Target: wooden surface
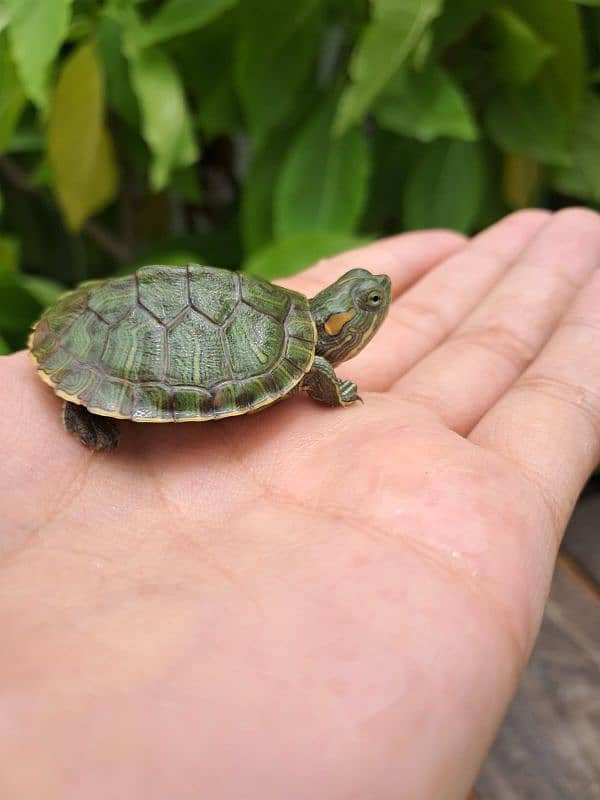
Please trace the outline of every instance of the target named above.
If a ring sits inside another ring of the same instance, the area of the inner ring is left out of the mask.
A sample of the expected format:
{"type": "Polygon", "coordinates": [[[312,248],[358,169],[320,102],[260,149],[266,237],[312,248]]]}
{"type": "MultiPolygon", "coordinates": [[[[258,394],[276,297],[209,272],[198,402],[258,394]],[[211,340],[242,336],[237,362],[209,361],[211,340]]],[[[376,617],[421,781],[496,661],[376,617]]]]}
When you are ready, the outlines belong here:
{"type": "Polygon", "coordinates": [[[597,493],[590,495],[581,500],[574,513],[569,530],[564,542],[563,549],[578,565],[582,571],[596,586],[600,588],[600,488],[597,493]]]}
{"type": "Polygon", "coordinates": [[[477,785],[477,800],[600,800],[600,493],[587,494],[580,502],[568,531],[556,572],[541,632],[529,666],[493,748],[482,770],[477,785]]]}

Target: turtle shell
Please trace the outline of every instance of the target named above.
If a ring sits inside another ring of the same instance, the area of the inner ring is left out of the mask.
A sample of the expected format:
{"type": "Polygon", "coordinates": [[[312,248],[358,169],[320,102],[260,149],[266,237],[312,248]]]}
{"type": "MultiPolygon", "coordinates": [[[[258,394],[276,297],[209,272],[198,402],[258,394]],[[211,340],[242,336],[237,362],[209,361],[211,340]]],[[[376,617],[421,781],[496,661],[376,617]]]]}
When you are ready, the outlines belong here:
{"type": "Polygon", "coordinates": [[[34,329],[28,344],[40,376],[62,398],[86,406],[92,413],[142,422],[202,421],[247,413],[269,405],[292,391],[313,364],[317,334],[306,297],[249,275],[207,266],[191,265],[187,267],[146,266],[129,277],[83,283],[46,310],[34,329]]]}

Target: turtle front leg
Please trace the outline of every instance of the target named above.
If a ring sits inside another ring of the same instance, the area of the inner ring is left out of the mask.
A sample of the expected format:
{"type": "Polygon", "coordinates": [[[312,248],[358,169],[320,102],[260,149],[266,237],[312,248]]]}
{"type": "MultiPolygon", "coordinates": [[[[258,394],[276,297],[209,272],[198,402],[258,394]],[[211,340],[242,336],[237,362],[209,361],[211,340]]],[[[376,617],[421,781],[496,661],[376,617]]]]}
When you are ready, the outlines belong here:
{"type": "Polygon", "coordinates": [[[315,400],[330,406],[347,406],[361,399],[357,393],[357,385],[349,380],[342,381],[337,377],[331,364],[323,356],[316,356],[312,367],[303,380],[301,389],[305,391],[315,400]]]}
{"type": "Polygon", "coordinates": [[[83,445],[91,450],[107,452],[114,450],[117,446],[119,441],[119,431],[117,425],[113,419],[94,414],[87,410],[84,406],[70,402],[65,402],[63,412],[63,419],[65,427],[68,431],[75,434],[83,445]]]}

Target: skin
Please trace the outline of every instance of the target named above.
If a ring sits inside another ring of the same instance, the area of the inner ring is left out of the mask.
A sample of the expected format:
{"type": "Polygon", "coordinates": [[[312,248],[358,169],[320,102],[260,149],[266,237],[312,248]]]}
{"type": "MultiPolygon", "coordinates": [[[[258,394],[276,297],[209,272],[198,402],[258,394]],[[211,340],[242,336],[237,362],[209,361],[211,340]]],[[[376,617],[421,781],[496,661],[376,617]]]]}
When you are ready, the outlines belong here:
{"type": "Polygon", "coordinates": [[[216,425],[144,426],[124,423],[120,449],[109,456],[88,452],[60,428],[57,398],[40,384],[23,353],[0,359],[0,382],[5,391],[2,416],[0,625],[4,656],[0,661],[0,796],[6,800],[126,797],[243,800],[457,800],[466,796],[520,678],[539,626],[560,538],[579,492],[600,457],[600,221],[591,211],[573,209],[553,215],[521,211],[468,242],[446,232],[415,232],[319,264],[292,284],[312,296],[353,264],[391,275],[394,299],[388,319],[369,347],[339,372],[359,382],[364,403],[334,412],[297,396],[261,415],[226,420],[216,425]]]}

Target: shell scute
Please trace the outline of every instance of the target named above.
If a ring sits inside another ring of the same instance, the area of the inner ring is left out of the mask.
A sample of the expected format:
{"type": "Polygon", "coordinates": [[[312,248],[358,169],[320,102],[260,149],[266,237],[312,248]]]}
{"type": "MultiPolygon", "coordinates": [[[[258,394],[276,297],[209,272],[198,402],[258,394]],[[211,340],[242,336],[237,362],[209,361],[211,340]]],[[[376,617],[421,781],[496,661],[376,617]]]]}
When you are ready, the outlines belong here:
{"type": "Polygon", "coordinates": [[[135,387],[133,409],[131,416],[134,421],[139,421],[159,419],[166,421],[174,421],[173,404],[171,393],[166,387],[158,385],[147,385],[141,384],[135,387]]]}
{"type": "Polygon", "coordinates": [[[178,388],[173,394],[173,413],[175,421],[180,421],[206,419],[214,415],[214,403],[212,394],[207,390],[192,388],[178,388]]]}
{"type": "Polygon", "coordinates": [[[304,340],[297,339],[291,336],[288,340],[286,350],[286,356],[292,363],[301,368],[309,361],[314,350],[313,346],[304,340]]]}
{"type": "Polygon", "coordinates": [[[138,306],[121,322],[110,330],[105,348],[101,358],[102,366],[108,375],[135,382],[164,380],[166,333],[165,328],[152,317],[148,311],[138,306]]]}
{"type": "Polygon", "coordinates": [[[94,367],[82,364],[71,368],[60,380],[57,387],[66,395],[79,398],[85,402],[86,399],[95,397],[99,386],[102,381],[102,377],[94,367]]]}
{"type": "Polygon", "coordinates": [[[306,341],[313,349],[316,342],[316,330],[308,309],[308,304],[306,300],[302,302],[298,299],[294,298],[287,316],[285,324],[286,330],[289,337],[306,341]]]}
{"type": "Polygon", "coordinates": [[[287,394],[298,383],[298,368],[296,364],[284,359],[274,367],[271,373],[271,377],[274,383],[278,388],[278,393],[282,395],[287,394]]]}
{"type": "Polygon", "coordinates": [[[223,346],[220,329],[200,314],[190,309],[188,313],[168,330],[168,365],[165,379],[171,384],[186,384],[192,386],[210,386],[228,374],[224,359],[223,346]]]}
{"type": "Polygon", "coordinates": [[[234,383],[226,383],[217,388],[214,393],[213,401],[214,409],[214,416],[229,416],[238,412],[239,408],[237,400],[240,387],[234,383]]]}
{"type": "Polygon", "coordinates": [[[139,303],[143,306],[161,323],[165,323],[182,313],[189,305],[188,280],[186,272],[172,267],[153,266],[139,269],[136,274],[139,303]],[[165,286],[169,286],[169,292],[164,291],[165,286]]]}
{"type": "Polygon", "coordinates": [[[91,363],[97,362],[100,358],[106,344],[109,328],[108,324],[102,320],[93,312],[85,309],[71,324],[61,338],[64,348],[81,360],[91,363]]]}
{"type": "Polygon", "coordinates": [[[42,320],[46,320],[53,333],[58,333],[68,328],[72,323],[86,307],[88,298],[87,292],[79,288],[60,297],[50,310],[43,315],[42,320]]]}
{"type": "Polygon", "coordinates": [[[108,325],[113,325],[128,315],[130,311],[137,306],[137,288],[134,276],[130,276],[100,283],[98,286],[90,288],[87,305],[101,317],[108,325]]]}
{"type": "Polygon", "coordinates": [[[47,356],[39,366],[43,371],[55,384],[59,384],[62,379],[76,363],[72,355],[60,346],[56,346],[47,356]]]}
{"type": "Polygon", "coordinates": [[[189,280],[189,294],[192,307],[218,325],[222,325],[233,313],[240,301],[239,283],[237,274],[227,270],[202,266],[190,265],[187,269],[189,280]]]}
{"type": "Polygon", "coordinates": [[[133,402],[134,388],[132,385],[120,380],[111,378],[107,376],[103,376],[101,382],[95,389],[89,400],[89,407],[93,408],[112,416],[126,418],[130,418],[133,410],[133,402]]]}
{"type": "Polygon", "coordinates": [[[284,327],[275,320],[248,306],[242,305],[238,309],[225,329],[225,335],[229,356],[233,371],[236,376],[252,377],[264,373],[269,370],[281,353],[285,337],[284,327]]]}
{"type": "Polygon", "coordinates": [[[47,317],[42,317],[36,326],[30,338],[30,348],[35,351],[37,363],[42,363],[56,347],[56,337],[51,329],[47,317]]]}
{"type": "Polygon", "coordinates": [[[275,318],[281,323],[285,320],[290,304],[290,293],[280,287],[250,276],[243,275],[241,278],[241,287],[242,299],[245,303],[258,310],[275,318]]]}

